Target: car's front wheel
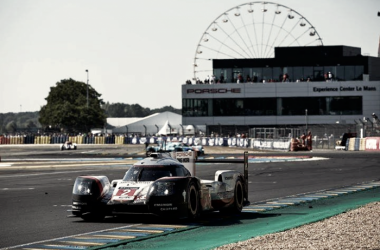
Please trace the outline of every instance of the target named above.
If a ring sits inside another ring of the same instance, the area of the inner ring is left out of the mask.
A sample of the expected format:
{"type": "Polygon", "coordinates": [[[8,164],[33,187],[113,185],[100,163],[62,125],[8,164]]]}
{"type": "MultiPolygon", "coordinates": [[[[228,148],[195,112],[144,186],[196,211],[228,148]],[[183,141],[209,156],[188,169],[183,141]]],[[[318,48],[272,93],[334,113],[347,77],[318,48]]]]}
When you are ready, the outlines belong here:
{"type": "Polygon", "coordinates": [[[196,219],[198,216],[199,218],[200,211],[199,192],[198,192],[196,184],[194,182],[190,182],[188,189],[187,202],[188,200],[188,218],[191,219],[196,219]]]}

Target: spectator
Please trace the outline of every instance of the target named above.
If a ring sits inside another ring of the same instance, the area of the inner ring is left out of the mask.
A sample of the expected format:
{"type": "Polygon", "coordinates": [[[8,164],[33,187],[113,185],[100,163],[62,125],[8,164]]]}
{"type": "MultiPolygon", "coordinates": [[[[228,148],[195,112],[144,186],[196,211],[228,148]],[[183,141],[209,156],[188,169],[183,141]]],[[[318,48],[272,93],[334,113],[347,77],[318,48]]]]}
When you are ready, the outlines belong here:
{"type": "Polygon", "coordinates": [[[224,77],[223,72],[220,77],[220,83],[224,83],[224,77]]]}
{"type": "Polygon", "coordinates": [[[249,75],[247,75],[246,80],[247,83],[252,83],[252,80],[249,75]]]}
{"type": "Polygon", "coordinates": [[[290,82],[289,77],[287,73],[282,75],[284,76],[283,77],[282,82],[289,82],[289,80],[290,82]]]}
{"type": "Polygon", "coordinates": [[[239,73],[237,79],[237,83],[240,84],[238,83],[243,83],[243,78],[241,74],[239,73]]]}
{"type": "Polygon", "coordinates": [[[209,75],[208,75],[205,80],[205,82],[204,80],[205,84],[209,84],[210,83],[210,79],[209,75]]]}
{"type": "Polygon", "coordinates": [[[306,145],[308,150],[311,151],[312,151],[312,136],[311,131],[308,131],[308,133],[306,137],[306,145]]]}
{"type": "Polygon", "coordinates": [[[213,74],[211,77],[211,84],[212,84],[216,83],[215,78],[215,76],[213,74]]]}

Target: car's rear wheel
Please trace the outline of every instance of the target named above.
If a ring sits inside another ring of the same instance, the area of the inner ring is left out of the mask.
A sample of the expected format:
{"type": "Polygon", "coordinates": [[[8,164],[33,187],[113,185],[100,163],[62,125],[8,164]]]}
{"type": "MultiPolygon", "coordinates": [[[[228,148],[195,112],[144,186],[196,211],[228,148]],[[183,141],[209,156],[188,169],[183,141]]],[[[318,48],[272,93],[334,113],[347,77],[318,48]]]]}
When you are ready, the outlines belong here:
{"type": "Polygon", "coordinates": [[[232,205],[231,206],[220,210],[220,212],[227,214],[238,214],[242,212],[244,201],[244,191],[243,184],[241,180],[242,179],[238,179],[235,184],[234,193],[234,201],[232,205]]]}
{"type": "Polygon", "coordinates": [[[199,192],[198,192],[196,184],[194,182],[190,182],[188,189],[188,194],[187,198],[188,202],[188,218],[190,219],[194,219],[198,217],[199,217],[200,211],[199,192]]]}
{"type": "Polygon", "coordinates": [[[235,185],[234,196],[234,211],[235,213],[239,213],[242,211],[244,202],[244,190],[243,185],[241,179],[238,179],[235,185]]]}

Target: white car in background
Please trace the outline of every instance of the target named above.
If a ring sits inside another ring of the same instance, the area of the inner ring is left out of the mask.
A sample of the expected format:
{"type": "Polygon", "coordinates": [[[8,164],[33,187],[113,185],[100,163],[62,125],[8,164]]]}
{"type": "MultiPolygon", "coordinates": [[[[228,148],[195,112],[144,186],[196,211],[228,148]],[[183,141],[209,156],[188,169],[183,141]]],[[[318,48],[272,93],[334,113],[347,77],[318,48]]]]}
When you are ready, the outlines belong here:
{"type": "Polygon", "coordinates": [[[61,152],[63,150],[76,150],[77,148],[77,144],[75,143],[69,142],[71,141],[66,141],[65,143],[60,145],[61,152]]]}

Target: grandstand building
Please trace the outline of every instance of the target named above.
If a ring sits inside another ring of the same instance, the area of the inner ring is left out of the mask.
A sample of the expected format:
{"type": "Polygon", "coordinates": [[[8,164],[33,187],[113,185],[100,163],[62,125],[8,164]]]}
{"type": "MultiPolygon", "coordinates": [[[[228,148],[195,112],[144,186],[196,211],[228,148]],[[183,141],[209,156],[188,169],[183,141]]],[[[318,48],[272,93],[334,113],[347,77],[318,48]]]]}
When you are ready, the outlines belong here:
{"type": "Polygon", "coordinates": [[[242,126],[250,128],[259,127],[278,127],[325,124],[353,124],[364,117],[370,117],[373,113],[380,114],[380,58],[362,55],[360,48],[345,46],[311,46],[309,47],[275,47],[275,58],[251,59],[219,59],[213,60],[213,71],[214,81],[207,84],[188,84],[182,85],[182,124],[187,124],[225,127],[232,126],[242,126]]]}

